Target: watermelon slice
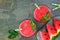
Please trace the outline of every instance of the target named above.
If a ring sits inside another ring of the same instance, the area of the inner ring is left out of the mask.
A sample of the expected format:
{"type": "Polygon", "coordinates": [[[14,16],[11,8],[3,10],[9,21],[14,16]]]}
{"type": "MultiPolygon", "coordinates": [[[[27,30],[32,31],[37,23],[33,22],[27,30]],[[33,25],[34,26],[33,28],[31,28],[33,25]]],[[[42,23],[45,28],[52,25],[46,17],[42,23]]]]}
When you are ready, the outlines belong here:
{"type": "Polygon", "coordinates": [[[50,38],[50,40],[54,40],[57,35],[57,30],[54,28],[55,27],[49,24],[46,25],[50,38]]]}
{"type": "Polygon", "coordinates": [[[54,20],[54,25],[58,33],[60,33],[60,20],[59,20],[55,18],[54,18],[53,22],[54,20]]]}
{"type": "Polygon", "coordinates": [[[45,22],[49,20],[50,20],[51,15],[49,14],[51,13],[50,9],[46,6],[44,5],[40,5],[39,8],[41,9],[36,8],[34,11],[34,17],[37,21],[41,22],[39,21],[44,22],[45,22]]]}
{"type": "Polygon", "coordinates": [[[19,28],[23,29],[19,31],[20,34],[25,37],[29,37],[33,35],[34,35],[34,34],[36,31],[36,26],[34,22],[30,20],[25,20],[21,22],[19,26],[19,28]]]}
{"type": "Polygon", "coordinates": [[[50,38],[48,32],[39,31],[39,34],[41,38],[41,40],[50,40],[50,38]]]}
{"type": "Polygon", "coordinates": [[[60,34],[60,20],[59,20],[55,18],[54,17],[53,23],[54,21],[54,26],[50,25],[51,24],[46,24],[47,32],[41,32],[40,30],[39,35],[40,37],[41,35],[42,40],[55,40],[60,34]],[[46,39],[47,38],[49,39],[46,39]]]}

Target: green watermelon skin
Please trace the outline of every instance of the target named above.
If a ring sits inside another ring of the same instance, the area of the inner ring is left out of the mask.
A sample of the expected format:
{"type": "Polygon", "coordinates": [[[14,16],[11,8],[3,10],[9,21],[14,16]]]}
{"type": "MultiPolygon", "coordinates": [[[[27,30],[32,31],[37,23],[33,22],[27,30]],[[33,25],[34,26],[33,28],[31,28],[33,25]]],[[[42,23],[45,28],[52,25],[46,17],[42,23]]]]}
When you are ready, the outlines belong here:
{"type": "Polygon", "coordinates": [[[60,20],[59,20],[56,18],[54,18],[53,23],[54,21],[54,25],[58,33],[60,32],[60,20]]]}
{"type": "Polygon", "coordinates": [[[41,40],[50,40],[50,38],[48,32],[39,31],[39,35],[41,38],[41,40]]]}
{"type": "Polygon", "coordinates": [[[54,38],[57,34],[57,31],[54,26],[53,26],[49,24],[46,25],[50,38],[50,40],[56,39],[54,38]]]}

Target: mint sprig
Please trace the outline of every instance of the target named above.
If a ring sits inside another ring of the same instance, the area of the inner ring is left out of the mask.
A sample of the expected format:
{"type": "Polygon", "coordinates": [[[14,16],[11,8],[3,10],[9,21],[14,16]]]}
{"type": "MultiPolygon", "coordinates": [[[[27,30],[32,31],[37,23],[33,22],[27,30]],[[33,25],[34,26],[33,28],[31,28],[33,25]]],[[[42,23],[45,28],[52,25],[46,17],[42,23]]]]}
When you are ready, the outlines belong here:
{"type": "Polygon", "coordinates": [[[49,14],[49,12],[46,12],[45,16],[39,21],[42,22],[44,20],[51,20],[51,18],[48,18],[49,14]]]}
{"type": "Polygon", "coordinates": [[[52,3],[53,6],[57,6],[56,7],[52,9],[54,11],[60,8],[60,4],[58,4],[52,3]]]}
{"type": "Polygon", "coordinates": [[[32,30],[35,31],[36,31],[35,23],[32,21],[30,23],[31,27],[32,25],[32,30]]]}
{"type": "Polygon", "coordinates": [[[14,30],[11,29],[7,32],[9,32],[9,36],[8,37],[9,39],[13,39],[16,38],[17,34],[18,36],[18,32],[14,30]]]}

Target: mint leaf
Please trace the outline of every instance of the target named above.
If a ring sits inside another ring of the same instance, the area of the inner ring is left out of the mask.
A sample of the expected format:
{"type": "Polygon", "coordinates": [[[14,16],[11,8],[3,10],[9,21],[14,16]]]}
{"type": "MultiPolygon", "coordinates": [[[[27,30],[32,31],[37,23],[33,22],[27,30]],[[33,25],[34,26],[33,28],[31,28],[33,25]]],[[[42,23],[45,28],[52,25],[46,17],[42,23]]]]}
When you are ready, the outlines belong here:
{"type": "Polygon", "coordinates": [[[47,20],[51,20],[51,18],[47,18],[47,20]]]}
{"type": "Polygon", "coordinates": [[[41,22],[44,20],[51,20],[51,18],[48,18],[49,14],[49,13],[48,11],[45,15],[40,21],[41,22]]]}
{"type": "Polygon", "coordinates": [[[16,38],[16,36],[14,35],[9,35],[8,38],[11,39],[16,38]]]}
{"type": "Polygon", "coordinates": [[[8,31],[10,35],[9,34],[8,38],[12,39],[16,37],[18,34],[18,32],[14,30],[11,29],[8,31]]]}
{"type": "Polygon", "coordinates": [[[49,13],[48,15],[49,12],[47,12],[45,16],[46,17],[48,17],[49,13]]]}
{"type": "Polygon", "coordinates": [[[49,13],[48,11],[44,17],[44,18],[46,21],[49,15],[48,13],[49,13]]]}
{"type": "Polygon", "coordinates": [[[32,20],[30,24],[32,25],[30,26],[35,26],[34,22],[32,20]]]}
{"type": "Polygon", "coordinates": [[[32,30],[35,31],[36,31],[35,24],[32,20],[30,23],[31,27],[32,25],[32,30]]]}

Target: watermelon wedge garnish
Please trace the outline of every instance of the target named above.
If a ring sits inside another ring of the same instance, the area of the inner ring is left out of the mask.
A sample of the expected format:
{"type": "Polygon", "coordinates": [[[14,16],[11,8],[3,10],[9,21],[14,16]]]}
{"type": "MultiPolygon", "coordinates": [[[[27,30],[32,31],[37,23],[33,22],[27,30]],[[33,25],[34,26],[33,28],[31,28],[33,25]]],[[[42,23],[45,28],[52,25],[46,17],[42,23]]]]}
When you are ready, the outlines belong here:
{"type": "Polygon", "coordinates": [[[36,31],[36,26],[34,22],[30,20],[25,20],[21,22],[19,26],[19,28],[21,28],[23,29],[19,31],[20,34],[25,37],[31,37],[33,34],[34,36],[34,34],[36,31]]]}
{"type": "Polygon", "coordinates": [[[49,24],[46,25],[50,38],[50,40],[54,40],[57,34],[57,29],[56,31],[55,27],[49,24]]]}
{"type": "Polygon", "coordinates": [[[50,9],[46,6],[44,5],[40,5],[39,8],[41,9],[36,8],[34,12],[34,17],[37,21],[41,22],[39,21],[45,22],[49,20],[50,20],[51,14],[49,13],[51,13],[50,9]]]}
{"type": "Polygon", "coordinates": [[[46,26],[47,30],[47,32],[39,31],[40,36],[42,40],[55,40],[60,34],[60,20],[59,20],[55,18],[53,20],[54,25],[47,24],[46,26]],[[44,34],[45,34],[45,35],[44,36],[44,34]],[[46,39],[47,38],[49,39],[46,39]]]}
{"type": "Polygon", "coordinates": [[[54,18],[53,22],[54,20],[54,25],[58,33],[60,32],[60,20],[59,20],[55,18],[54,18]]]}
{"type": "Polygon", "coordinates": [[[41,32],[39,32],[41,39],[42,40],[50,40],[50,38],[48,32],[39,31],[41,32]]]}

